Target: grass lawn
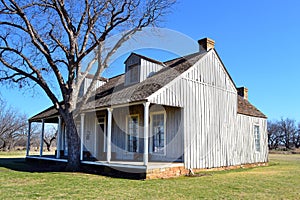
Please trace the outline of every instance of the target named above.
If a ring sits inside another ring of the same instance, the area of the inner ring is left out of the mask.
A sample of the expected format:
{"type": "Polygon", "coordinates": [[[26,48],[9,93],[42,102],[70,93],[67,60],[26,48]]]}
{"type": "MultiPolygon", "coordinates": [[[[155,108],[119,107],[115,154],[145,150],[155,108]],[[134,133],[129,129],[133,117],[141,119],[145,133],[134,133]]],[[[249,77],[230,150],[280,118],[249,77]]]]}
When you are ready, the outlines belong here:
{"type": "Polygon", "coordinates": [[[1,152],[0,157],[0,199],[197,199],[201,198],[216,199],[300,199],[300,155],[281,155],[271,154],[269,166],[256,168],[214,172],[207,172],[211,176],[191,177],[184,177],[161,180],[146,180],[148,181],[120,179],[88,174],[78,173],[54,172],[28,172],[31,167],[20,158],[7,159],[1,152]]]}

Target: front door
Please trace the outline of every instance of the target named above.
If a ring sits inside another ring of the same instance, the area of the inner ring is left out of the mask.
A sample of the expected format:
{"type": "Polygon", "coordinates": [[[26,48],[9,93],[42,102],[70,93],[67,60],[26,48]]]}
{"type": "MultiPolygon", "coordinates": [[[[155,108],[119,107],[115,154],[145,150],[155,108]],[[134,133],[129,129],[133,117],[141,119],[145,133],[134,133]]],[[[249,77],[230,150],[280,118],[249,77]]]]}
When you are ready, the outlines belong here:
{"type": "Polygon", "coordinates": [[[102,118],[98,118],[97,131],[97,136],[95,142],[96,140],[96,156],[97,160],[105,160],[106,158],[105,154],[106,150],[106,130],[105,117],[100,117],[102,118]]]}

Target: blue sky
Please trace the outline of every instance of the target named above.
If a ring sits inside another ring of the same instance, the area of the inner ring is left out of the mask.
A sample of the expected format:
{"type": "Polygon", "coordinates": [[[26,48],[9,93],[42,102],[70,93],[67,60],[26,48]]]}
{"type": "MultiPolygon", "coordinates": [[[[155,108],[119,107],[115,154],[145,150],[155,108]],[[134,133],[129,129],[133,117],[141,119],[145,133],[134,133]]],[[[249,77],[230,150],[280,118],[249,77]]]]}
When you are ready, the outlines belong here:
{"type": "MultiPolygon", "coordinates": [[[[300,85],[300,52],[299,48],[300,42],[300,1],[294,0],[279,1],[279,0],[229,1],[201,1],[181,0],[174,7],[172,13],[165,17],[163,27],[177,31],[190,37],[195,40],[207,37],[214,39],[216,43],[215,47],[237,86],[246,86],[249,90],[249,100],[272,120],[288,117],[300,121],[300,93],[298,88],[300,85]]],[[[34,94],[23,90],[19,91],[17,88],[7,89],[1,86],[1,94],[3,99],[7,100],[9,104],[18,109],[19,111],[31,116],[51,105],[51,103],[43,93],[37,90],[34,94]]],[[[145,55],[162,60],[168,60],[156,56],[146,50],[145,55]]],[[[120,74],[123,70],[124,69],[120,69],[120,74]]]]}

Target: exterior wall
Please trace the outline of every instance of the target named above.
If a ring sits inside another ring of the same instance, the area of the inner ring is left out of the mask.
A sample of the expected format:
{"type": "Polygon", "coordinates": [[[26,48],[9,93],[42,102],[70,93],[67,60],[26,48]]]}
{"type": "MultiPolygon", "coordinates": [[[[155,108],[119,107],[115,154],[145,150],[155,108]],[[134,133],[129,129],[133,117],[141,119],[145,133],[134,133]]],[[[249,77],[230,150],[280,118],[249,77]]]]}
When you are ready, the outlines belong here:
{"type": "MultiPolygon", "coordinates": [[[[79,95],[79,96],[83,96],[83,94],[85,94],[88,88],[92,81],[92,80],[93,79],[85,78],[80,88],[79,95]]],[[[107,82],[99,80],[98,80],[95,85],[95,89],[96,89],[102,86],[107,82]]]]}
{"type": "MultiPolygon", "coordinates": [[[[94,156],[96,155],[96,117],[95,113],[87,113],[85,114],[84,127],[84,134],[83,138],[84,146],[84,151],[89,151],[93,157],[94,156]]],[[[79,123],[79,126],[77,127],[80,127],[80,121],[79,123]]],[[[80,133],[80,128],[79,129],[79,135],[80,133]]]]}
{"type": "Polygon", "coordinates": [[[225,166],[233,166],[243,164],[262,162],[267,162],[268,147],[266,137],[266,119],[237,115],[237,93],[235,88],[217,55],[212,51],[210,54],[199,62],[190,70],[189,70],[181,80],[186,92],[184,96],[189,98],[183,98],[185,113],[184,111],[185,125],[185,168],[213,168],[225,166]],[[255,152],[253,124],[259,125],[261,136],[261,152],[255,152]],[[198,123],[195,119],[199,120],[198,123]]]}
{"type": "Polygon", "coordinates": [[[151,62],[143,59],[141,59],[141,63],[140,76],[140,82],[141,82],[152,75],[157,72],[163,68],[163,66],[156,63],[151,62]]]}
{"type": "Polygon", "coordinates": [[[191,67],[191,68],[179,76],[179,77],[163,88],[154,96],[150,96],[149,101],[154,103],[166,105],[183,106],[184,124],[184,163],[186,168],[210,168],[230,165],[230,138],[234,136],[235,124],[237,109],[237,93],[235,87],[218,57],[213,50],[191,67]]]}
{"type": "MultiPolygon", "coordinates": [[[[111,143],[112,159],[115,160],[129,160],[142,161],[144,148],[143,135],[144,115],[143,113],[144,109],[143,105],[137,105],[123,108],[116,108],[113,110],[113,114],[111,143]],[[139,138],[138,153],[128,152],[126,148],[126,143],[127,119],[128,115],[139,115],[139,138]]],[[[183,154],[183,121],[181,118],[181,108],[162,107],[164,106],[151,105],[149,114],[159,111],[166,111],[166,150],[164,155],[155,154],[150,151],[149,156],[150,161],[179,161],[183,154]]],[[[99,127],[95,113],[85,113],[84,134],[83,140],[84,144],[84,151],[90,152],[90,156],[98,159],[99,160],[107,160],[105,155],[101,157],[104,151],[104,141],[107,137],[99,135],[99,127]]],[[[106,112],[97,112],[97,115],[106,115],[106,112]]],[[[150,120],[149,131],[151,137],[151,121],[150,120]]],[[[79,131],[80,129],[80,122],[77,122],[79,131]]],[[[149,150],[151,147],[149,144],[149,150]]],[[[107,124],[107,119],[105,123],[107,124]]]]}
{"type": "Polygon", "coordinates": [[[268,148],[267,125],[267,119],[254,117],[239,114],[237,115],[236,130],[236,136],[233,142],[234,143],[233,147],[234,156],[232,161],[235,165],[240,164],[257,163],[268,162],[268,148]],[[260,145],[261,149],[258,153],[255,148],[254,125],[259,126],[260,138],[260,145]]]}
{"type": "MultiPolygon", "coordinates": [[[[144,113],[143,114],[144,109],[143,105],[138,105],[136,106],[131,106],[128,108],[117,108],[113,110],[112,138],[112,152],[114,152],[117,160],[130,160],[143,161],[143,152],[144,148],[143,137],[144,113]],[[126,133],[127,129],[126,125],[127,121],[126,119],[129,114],[139,116],[139,137],[140,135],[138,150],[139,148],[139,152],[137,153],[128,152],[126,148],[126,133]]],[[[164,107],[152,105],[149,112],[150,116],[152,112],[163,111],[163,109],[166,113],[166,155],[161,155],[155,154],[150,151],[149,156],[150,161],[177,161],[179,157],[183,156],[183,135],[181,119],[181,109],[177,108],[164,107]]],[[[149,131],[149,135],[151,136],[150,129],[151,131],[151,122],[150,120],[149,131]]],[[[149,149],[151,148],[149,144],[149,149]]]]}
{"type": "Polygon", "coordinates": [[[237,116],[237,92],[235,87],[223,65],[214,51],[210,51],[209,53],[188,70],[182,74],[176,79],[148,98],[150,102],[164,105],[183,106],[184,126],[184,163],[186,168],[202,169],[205,168],[213,168],[258,162],[263,162],[267,161],[267,150],[265,126],[265,120],[257,118],[237,116]],[[256,120],[259,125],[260,123],[262,138],[261,153],[253,153],[254,148],[253,127],[249,125],[256,120]]]}
{"type": "Polygon", "coordinates": [[[113,111],[112,133],[112,152],[114,152],[117,160],[132,160],[136,159],[137,160],[142,161],[143,157],[143,146],[144,148],[143,141],[143,105],[136,105],[138,106],[133,106],[122,108],[115,108],[113,111]],[[138,129],[140,138],[138,144],[139,142],[138,149],[138,153],[128,152],[126,148],[126,139],[127,119],[128,115],[138,115],[139,121],[139,125],[138,129]]]}

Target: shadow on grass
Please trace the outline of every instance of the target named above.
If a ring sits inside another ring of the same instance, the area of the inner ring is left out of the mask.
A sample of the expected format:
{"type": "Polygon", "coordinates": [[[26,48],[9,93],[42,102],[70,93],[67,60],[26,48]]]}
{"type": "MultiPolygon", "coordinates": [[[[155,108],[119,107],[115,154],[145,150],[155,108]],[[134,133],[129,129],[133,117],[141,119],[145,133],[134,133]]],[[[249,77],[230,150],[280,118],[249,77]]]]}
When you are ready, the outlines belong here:
{"type": "MultiPolygon", "coordinates": [[[[0,158],[0,168],[3,167],[11,170],[23,172],[29,172],[33,173],[35,172],[39,173],[48,172],[71,172],[66,170],[67,163],[61,162],[33,159],[17,158],[0,158]]],[[[115,169],[110,167],[93,165],[82,164],[79,172],[83,173],[100,175],[107,176],[114,178],[136,179],[139,180],[146,178],[146,174],[142,172],[126,172],[115,169]]]]}
{"type": "Polygon", "coordinates": [[[0,158],[0,167],[3,167],[11,170],[25,172],[65,172],[66,164],[64,163],[57,163],[41,161],[37,160],[38,161],[28,161],[24,158],[0,158]]]}

